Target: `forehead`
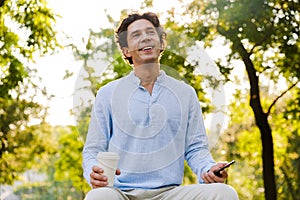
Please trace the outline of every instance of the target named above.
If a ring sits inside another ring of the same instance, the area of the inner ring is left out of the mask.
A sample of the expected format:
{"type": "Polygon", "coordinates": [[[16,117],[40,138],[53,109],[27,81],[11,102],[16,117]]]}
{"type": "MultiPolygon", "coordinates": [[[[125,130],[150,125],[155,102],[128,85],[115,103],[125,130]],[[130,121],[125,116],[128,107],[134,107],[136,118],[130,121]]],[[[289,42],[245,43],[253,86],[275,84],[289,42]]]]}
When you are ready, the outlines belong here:
{"type": "Polygon", "coordinates": [[[137,31],[151,28],[155,28],[151,22],[145,19],[141,19],[137,20],[133,22],[129,25],[127,29],[128,33],[134,32],[137,31]]]}

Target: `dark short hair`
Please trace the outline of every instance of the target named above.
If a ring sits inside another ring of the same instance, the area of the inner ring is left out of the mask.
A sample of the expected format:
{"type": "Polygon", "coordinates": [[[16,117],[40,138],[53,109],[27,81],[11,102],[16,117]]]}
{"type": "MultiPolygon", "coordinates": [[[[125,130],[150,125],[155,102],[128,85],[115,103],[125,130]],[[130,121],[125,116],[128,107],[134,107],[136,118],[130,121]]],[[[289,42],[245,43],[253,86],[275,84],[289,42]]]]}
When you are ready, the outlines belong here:
{"type": "MultiPolygon", "coordinates": [[[[121,49],[124,47],[128,47],[127,38],[127,32],[128,26],[136,20],[145,19],[151,22],[153,25],[155,27],[160,39],[160,41],[165,47],[164,42],[165,37],[166,39],[166,34],[163,28],[160,24],[160,22],[157,15],[155,13],[149,12],[145,12],[147,13],[140,14],[136,13],[132,14],[130,14],[124,19],[121,22],[115,33],[115,35],[116,41],[120,48],[121,49]]],[[[126,61],[127,59],[130,64],[133,64],[132,59],[131,57],[126,57],[124,54],[126,61]]],[[[161,52],[163,51],[162,49],[161,52]]]]}

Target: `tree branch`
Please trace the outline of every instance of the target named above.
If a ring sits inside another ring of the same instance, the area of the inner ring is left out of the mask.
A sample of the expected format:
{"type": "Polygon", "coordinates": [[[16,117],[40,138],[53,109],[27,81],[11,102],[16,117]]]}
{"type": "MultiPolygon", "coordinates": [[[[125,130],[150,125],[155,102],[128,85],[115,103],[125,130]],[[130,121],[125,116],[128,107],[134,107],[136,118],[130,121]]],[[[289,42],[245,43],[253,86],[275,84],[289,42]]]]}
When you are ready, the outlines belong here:
{"type": "Polygon", "coordinates": [[[269,108],[267,113],[266,114],[268,117],[271,111],[271,109],[282,96],[283,96],[290,90],[297,85],[300,81],[299,79],[297,82],[293,84],[287,89],[280,94],[272,103],[269,108]]]}
{"type": "Polygon", "coordinates": [[[4,4],[4,1],[6,0],[0,0],[0,6],[1,8],[4,4]]]}

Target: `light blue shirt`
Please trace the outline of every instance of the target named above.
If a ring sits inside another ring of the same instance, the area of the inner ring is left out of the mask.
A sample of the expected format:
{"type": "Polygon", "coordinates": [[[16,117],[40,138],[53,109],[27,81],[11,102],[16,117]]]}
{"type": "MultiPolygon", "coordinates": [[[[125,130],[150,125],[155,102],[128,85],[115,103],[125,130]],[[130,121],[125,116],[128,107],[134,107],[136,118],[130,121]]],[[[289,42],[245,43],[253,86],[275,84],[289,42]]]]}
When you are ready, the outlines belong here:
{"type": "Polygon", "coordinates": [[[127,76],[109,83],[105,86],[101,87],[97,94],[91,114],[91,119],[85,145],[83,151],[83,160],[84,176],[90,184],[90,175],[93,165],[98,165],[97,158],[97,153],[101,151],[111,151],[118,152],[120,156],[118,167],[121,171],[121,175],[117,176],[114,185],[122,190],[135,189],[151,189],[174,185],[181,185],[184,173],[184,160],[186,159],[190,167],[198,177],[199,183],[203,182],[201,178],[201,173],[206,172],[215,162],[212,158],[208,148],[207,138],[200,106],[195,90],[190,86],[165,74],[162,70],[155,83],[151,95],[144,87],[140,85],[140,79],[132,72],[127,76]]]}

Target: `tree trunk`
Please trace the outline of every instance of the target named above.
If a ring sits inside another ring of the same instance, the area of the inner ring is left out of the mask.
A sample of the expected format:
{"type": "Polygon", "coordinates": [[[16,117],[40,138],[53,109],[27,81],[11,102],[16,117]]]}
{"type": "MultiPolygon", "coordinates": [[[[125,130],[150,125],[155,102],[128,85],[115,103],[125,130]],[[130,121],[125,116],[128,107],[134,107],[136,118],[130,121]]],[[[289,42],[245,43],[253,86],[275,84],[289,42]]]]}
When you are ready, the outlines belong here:
{"type": "Polygon", "coordinates": [[[256,124],[259,129],[261,134],[262,148],[263,172],[264,185],[265,191],[265,200],[276,200],[277,198],[276,186],[274,168],[274,155],[273,144],[272,131],[268,122],[268,116],[263,110],[261,104],[259,88],[259,80],[257,75],[257,71],[256,71],[250,58],[250,55],[239,40],[234,40],[234,48],[239,54],[242,58],[245,65],[249,80],[250,84],[250,105],[254,113],[256,124]]]}

